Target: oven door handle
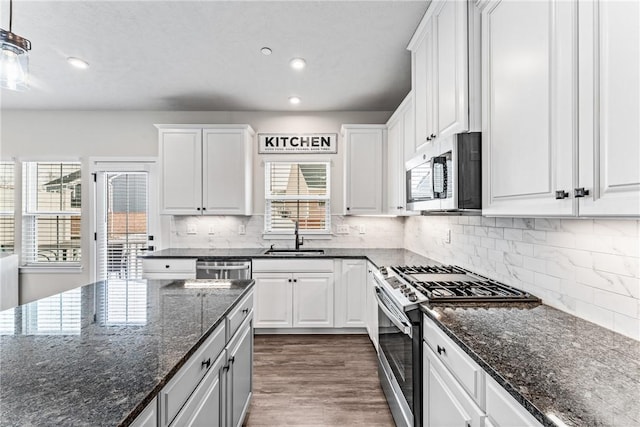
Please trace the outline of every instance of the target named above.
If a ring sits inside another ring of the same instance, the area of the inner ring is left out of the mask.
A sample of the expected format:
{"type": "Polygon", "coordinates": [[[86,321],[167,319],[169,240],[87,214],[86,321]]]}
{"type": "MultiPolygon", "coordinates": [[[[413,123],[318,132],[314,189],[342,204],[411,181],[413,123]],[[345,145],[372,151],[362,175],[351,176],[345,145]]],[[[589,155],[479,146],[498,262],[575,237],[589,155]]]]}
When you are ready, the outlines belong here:
{"type": "Polygon", "coordinates": [[[380,308],[393,324],[397,327],[406,335],[412,338],[412,329],[411,325],[406,322],[397,315],[392,312],[387,306],[383,300],[383,295],[382,297],[383,291],[378,287],[375,288],[376,293],[376,297],[378,304],[380,308]]]}

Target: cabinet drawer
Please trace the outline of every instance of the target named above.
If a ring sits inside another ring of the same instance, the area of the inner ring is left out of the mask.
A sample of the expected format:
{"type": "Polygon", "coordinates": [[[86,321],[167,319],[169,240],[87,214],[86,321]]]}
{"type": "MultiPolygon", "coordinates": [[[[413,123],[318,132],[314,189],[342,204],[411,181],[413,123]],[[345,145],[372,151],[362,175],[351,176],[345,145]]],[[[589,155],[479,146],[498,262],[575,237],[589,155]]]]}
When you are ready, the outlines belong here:
{"type": "Polygon", "coordinates": [[[254,259],[252,263],[254,272],[287,272],[291,273],[300,272],[333,272],[334,264],[333,259],[297,259],[282,258],[284,259],[274,260],[254,259]]]}
{"type": "Polygon", "coordinates": [[[227,343],[235,333],[238,328],[244,320],[250,313],[253,308],[253,291],[246,295],[243,299],[230,314],[226,317],[226,337],[227,343]]]}
{"type": "Polygon", "coordinates": [[[464,388],[473,398],[479,404],[480,404],[483,385],[483,370],[467,355],[442,331],[427,316],[423,316],[423,339],[433,351],[437,354],[438,358],[446,366],[459,381],[464,388]]]}
{"type": "Polygon", "coordinates": [[[486,412],[490,421],[490,426],[501,427],[515,426],[530,427],[540,427],[541,425],[536,419],[503,388],[494,379],[487,376],[486,383],[486,412]]]}
{"type": "Polygon", "coordinates": [[[142,259],[143,273],[143,278],[148,279],[196,279],[196,258],[191,259],[142,259]]]}
{"type": "Polygon", "coordinates": [[[226,329],[225,325],[221,323],[187,362],[160,392],[160,402],[161,424],[164,427],[168,426],[174,418],[205,375],[210,369],[220,353],[224,348],[226,341],[225,333],[226,329]]]}

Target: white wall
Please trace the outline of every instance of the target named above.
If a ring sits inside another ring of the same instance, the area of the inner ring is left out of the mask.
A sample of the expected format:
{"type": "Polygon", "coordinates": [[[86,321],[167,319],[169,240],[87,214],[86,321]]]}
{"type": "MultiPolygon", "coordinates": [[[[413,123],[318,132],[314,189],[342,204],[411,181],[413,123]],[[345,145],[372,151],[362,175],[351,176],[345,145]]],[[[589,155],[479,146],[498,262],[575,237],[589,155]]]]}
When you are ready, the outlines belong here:
{"type": "MultiPolygon", "coordinates": [[[[201,112],[125,111],[26,111],[3,111],[0,120],[0,159],[14,158],[18,160],[81,159],[88,172],[88,157],[155,157],[158,153],[157,129],[153,125],[157,123],[173,123],[250,124],[256,132],[307,132],[338,133],[343,123],[385,123],[392,112],[319,112],[315,113],[265,112],[201,112]]],[[[90,282],[88,259],[90,239],[84,238],[82,249],[84,256],[82,272],[73,274],[21,273],[21,302],[27,302],[90,282]]],[[[329,155],[285,156],[289,160],[306,158],[331,161],[332,185],[332,209],[336,214],[343,211],[343,151],[339,140],[338,154],[329,155]]],[[[284,156],[266,155],[256,155],[254,159],[254,204],[256,213],[264,211],[264,158],[280,159],[284,156]]],[[[90,178],[87,172],[83,177],[83,216],[87,219],[89,214],[90,178]]],[[[89,229],[89,221],[83,220],[82,236],[91,236],[93,231],[89,229]]],[[[165,238],[171,238],[166,231],[169,219],[164,218],[165,238]]],[[[168,246],[171,241],[167,241],[162,246],[168,246]]]]}
{"type": "Polygon", "coordinates": [[[455,216],[409,217],[405,223],[405,247],[440,262],[458,265],[532,293],[539,297],[547,304],[636,339],[640,338],[640,220],[494,218],[455,216]],[[443,232],[451,229],[451,244],[443,243],[443,232]]]}

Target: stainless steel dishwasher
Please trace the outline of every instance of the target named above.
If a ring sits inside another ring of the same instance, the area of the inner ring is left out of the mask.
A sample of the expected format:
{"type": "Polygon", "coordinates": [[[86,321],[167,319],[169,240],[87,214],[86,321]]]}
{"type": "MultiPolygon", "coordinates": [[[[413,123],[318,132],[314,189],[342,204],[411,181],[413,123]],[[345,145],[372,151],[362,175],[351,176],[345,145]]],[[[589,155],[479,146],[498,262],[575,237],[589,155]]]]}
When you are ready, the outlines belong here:
{"type": "Polygon", "coordinates": [[[247,259],[245,260],[220,260],[202,261],[198,260],[196,264],[196,279],[251,279],[251,260],[247,259]]]}

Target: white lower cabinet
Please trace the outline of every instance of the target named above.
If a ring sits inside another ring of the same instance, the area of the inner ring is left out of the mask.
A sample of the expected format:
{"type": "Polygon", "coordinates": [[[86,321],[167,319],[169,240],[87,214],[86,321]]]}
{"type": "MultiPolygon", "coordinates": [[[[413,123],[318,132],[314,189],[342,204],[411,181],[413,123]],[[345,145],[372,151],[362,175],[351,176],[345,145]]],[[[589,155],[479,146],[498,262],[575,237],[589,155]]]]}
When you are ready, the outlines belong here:
{"type": "Polygon", "coordinates": [[[336,297],[335,302],[336,308],[335,327],[366,327],[366,305],[362,302],[366,301],[367,261],[363,259],[344,259],[340,261],[340,274],[339,278],[336,282],[336,297]]]}
{"type": "Polygon", "coordinates": [[[157,427],[158,423],[157,398],[154,398],[136,418],[130,425],[132,427],[157,427]]]}
{"type": "Polygon", "coordinates": [[[334,285],[333,260],[293,260],[253,260],[253,278],[255,282],[255,297],[254,301],[255,323],[255,328],[330,328],[334,326],[334,285]]]}
{"type": "Polygon", "coordinates": [[[230,316],[240,308],[239,314],[232,319],[227,318],[210,336],[178,372],[159,393],[158,411],[159,415],[157,419],[161,427],[203,426],[212,427],[237,427],[241,426],[248,409],[252,393],[253,323],[253,310],[246,311],[245,305],[252,301],[253,297],[251,292],[239,304],[230,316]],[[229,324],[234,324],[240,318],[244,319],[234,333],[226,334],[229,324]]]}
{"type": "Polygon", "coordinates": [[[486,410],[488,417],[487,421],[489,426],[498,427],[521,426],[522,427],[539,427],[542,425],[527,411],[493,379],[487,376],[486,383],[486,410]]]}
{"type": "Polygon", "coordinates": [[[428,427],[482,427],[485,417],[484,413],[470,397],[426,343],[422,346],[424,351],[423,368],[424,375],[423,416],[423,426],[428,427]]]}

